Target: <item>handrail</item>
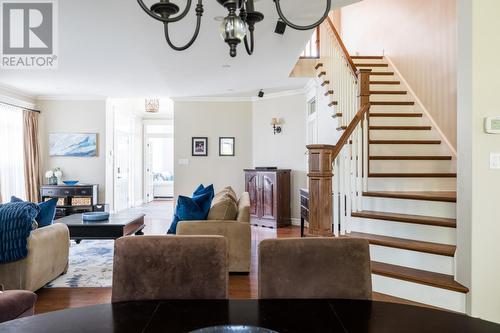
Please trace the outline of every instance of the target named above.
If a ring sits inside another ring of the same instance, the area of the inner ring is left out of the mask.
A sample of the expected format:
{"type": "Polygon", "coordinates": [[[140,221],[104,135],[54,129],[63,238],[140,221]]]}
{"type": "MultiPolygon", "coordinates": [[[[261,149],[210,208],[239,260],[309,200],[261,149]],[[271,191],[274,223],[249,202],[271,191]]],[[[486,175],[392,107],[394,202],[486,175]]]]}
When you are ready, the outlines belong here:
{"type": "Polygon", "coordinates": [[[330,17],[327,17],[326,21],[328,22],[329,26],[332,30],[338,43],[340,46],[348,63],[354,77],[357,77],[357,68],[352,59],[336,28],[335,27],[333,22],[330,17]]]}
{"type": "Polygon", "coordinates": [[[336,144],[333,150],[332,155],[332,159],[336,159],[339,154],[356,128],[359,123],[364,119],[364,115],[369,111],[371,105],[368,103],[364,105],[360,109],[356,114],[336,144]]]}

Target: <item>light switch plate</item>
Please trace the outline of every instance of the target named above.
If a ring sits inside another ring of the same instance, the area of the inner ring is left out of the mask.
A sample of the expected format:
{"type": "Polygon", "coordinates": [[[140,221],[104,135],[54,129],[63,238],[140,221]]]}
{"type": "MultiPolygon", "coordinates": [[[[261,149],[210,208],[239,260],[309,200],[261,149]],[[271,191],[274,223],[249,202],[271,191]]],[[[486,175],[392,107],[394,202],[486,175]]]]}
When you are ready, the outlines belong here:
{"type": "Polygon", "coordinates": [[[178,162],[179,165],[189,165],[189,159],[179,159],[178,162]]]}
{"type": "Polygon", "coordinates": [[[500,169],[500,153],[490,153],[490,169],[500,169]]]}

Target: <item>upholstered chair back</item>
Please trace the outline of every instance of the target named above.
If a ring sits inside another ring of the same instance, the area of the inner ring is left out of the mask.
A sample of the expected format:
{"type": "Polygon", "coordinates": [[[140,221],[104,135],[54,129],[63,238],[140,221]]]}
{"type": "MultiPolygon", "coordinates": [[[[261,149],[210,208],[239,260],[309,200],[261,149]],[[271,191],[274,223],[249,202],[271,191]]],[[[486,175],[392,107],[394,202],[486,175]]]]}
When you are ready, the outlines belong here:
{"type": "Polygon", "coordinates": [[[115,245],[112,293],[112,302],[117,302],[143,300],[202,299],[228,299],[228,249],[227,240],[221,236],[128,236],[116,240],[115,245]]]}
{"type": "Polygon", "coordinates": [[[372,291],[369,246],[367,240],[342,238],[294,238],[292,239],[272,239],[261,241],[259,248],[258,277],[258,288],[259,298],[267,299],[310,298],[341,299],[371,299],[372,291]]]}

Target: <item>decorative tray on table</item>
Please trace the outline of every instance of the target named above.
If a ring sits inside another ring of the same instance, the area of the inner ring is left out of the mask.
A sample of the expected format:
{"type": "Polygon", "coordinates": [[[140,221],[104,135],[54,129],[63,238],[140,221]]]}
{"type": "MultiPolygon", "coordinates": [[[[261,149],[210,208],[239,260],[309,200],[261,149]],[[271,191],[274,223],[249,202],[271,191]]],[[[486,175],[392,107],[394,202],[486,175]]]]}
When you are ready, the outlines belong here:
{"type": "Polygon", "coordinates": [[[82,214],[82,220],[85,222],[98,222],[107,221],[109,218],[109,213],[107,212],[87,212],[82,214]]]}

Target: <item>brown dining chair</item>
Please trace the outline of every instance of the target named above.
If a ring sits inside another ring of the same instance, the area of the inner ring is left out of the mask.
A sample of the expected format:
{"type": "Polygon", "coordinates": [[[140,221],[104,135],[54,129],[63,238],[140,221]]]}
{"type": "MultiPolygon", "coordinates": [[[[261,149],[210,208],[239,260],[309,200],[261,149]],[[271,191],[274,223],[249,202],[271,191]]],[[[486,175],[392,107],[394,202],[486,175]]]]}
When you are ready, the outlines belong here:
{"type": "Polygon", "coordinates": [[[266,299],[287,299],[296,298],[307,299],[311,298],[346,299],[355,299],[370,300],[372,296],[372,290],[369,245],[367,240],[343,238],[293,238],[289,239],[270,239],[262,241],[259,246],[258,277],[258,290],[259,298],[266,299]]]}
{"type": "Polygon", "coordinates": [[[112,303],[128,301],[149,300],[196,299],[228,299],[228,249],[227,240],[221,236],[128,236],[116,240],[115,247],[113,270],[112,303]]]}

